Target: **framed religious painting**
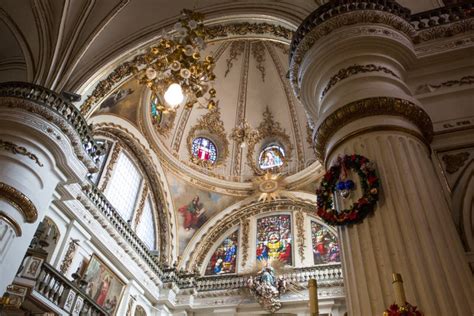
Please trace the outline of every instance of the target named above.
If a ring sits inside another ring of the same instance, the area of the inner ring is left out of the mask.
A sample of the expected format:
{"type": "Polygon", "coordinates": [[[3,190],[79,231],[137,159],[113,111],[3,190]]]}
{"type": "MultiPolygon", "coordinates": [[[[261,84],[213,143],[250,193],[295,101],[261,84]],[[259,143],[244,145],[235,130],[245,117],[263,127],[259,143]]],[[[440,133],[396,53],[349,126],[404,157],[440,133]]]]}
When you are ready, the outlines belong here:
{"type": "Polygon", "coordinates": [[[86,269],[84,278],[87,283],[86,288],[86,294],[97,304],[106,310],[111,315],[115,315],[115,313],[119,304],[125,284],[120,280],[118,276],[113,273],[95,254],[93,254],[86,269]]]}

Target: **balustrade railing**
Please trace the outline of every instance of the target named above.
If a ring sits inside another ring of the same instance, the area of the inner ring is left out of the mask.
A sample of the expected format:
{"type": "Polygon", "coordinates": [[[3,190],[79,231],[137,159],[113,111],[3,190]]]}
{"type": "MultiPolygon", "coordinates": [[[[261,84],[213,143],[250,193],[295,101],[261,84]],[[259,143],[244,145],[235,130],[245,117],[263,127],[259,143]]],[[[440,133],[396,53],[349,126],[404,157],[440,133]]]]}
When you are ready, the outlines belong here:
{"type": "Polygon", "coordinates": [[[335,1],[331,1],[319,7],[306,18],[302,22],[295,33],[294,33],[290,48],[290,60],[291,60],[294,52],[305,36],[314,28],[318,25],[334,17],[348,12],[360,10],[370,10],[385,11],[399,16],[409,21],[410,17],[410,10],[402,6],[393,0],[337,0],[335,1]]]}
{"type": "Polygon", "coordinates": [[[448,5],[443,7],[428,11],[422,12],[412,15],[410,19],[411,23],[415,28],[416,30],[420,30],[441,25],[447,24],[472,17],[474,17],[474,4],[471,2],[467,2],[463,3],[459,3],[448,5]]]}
{"type": "Polygon", "coordinates": [[[47,263],[42,263],[41,270],[35,286],[35,290],[54,304],[65,311],[74,315],[89,315],[93,316],[108,315],[110,314],[105,309],[98,305],[77,286],[69,280],[47,263]]]}
{"type": "MultiPolygon", "coordinates": [[[[340,263],[335,264],[323,265],[304,268],[297,268],[289,272],[282,275],[288,282],[299,283],[303,285],[307,283],[309,279],[314,278],[318,281],[318,286],[328,286],[343,285],[342,267],[340,263]]],[[[226,275],[221,276],[207,276],[196,278],[196,287],[198,291],[206,291],[227,290],[243,288],[247,287],[247,281],[248,277],[237,275],[226,275]]]]}
{"type": "Polygon", "coordinates": [[[140,239],[128,223],[124,220],[107,199],[104,195],[101,190],[96,187],[92,184],[90,184],[83,188],[83,191],[90,201],[94,203],[97,209],[106,217],[109,222],[115,229],[129,244],[155,274],[161,278],[163,275],[163,270],[155,256],[151,252],[144,242],[140,239]]]}
{"type": "Polygon", "coordinates": [[[78,134],[84,149],[90,158],[97,164],[100,156],[104,153],[103,145],[99,144],[94,140],[91,128],[88,126],[87,122],[76,107],[55,92],[46,88],[26,82],[8,82],[0,84],[0,97],[11,97],[24,99],[33,101],[37,104],[41,105],[59,115],[66,120],[69,124],[78,134]]]}
{"type": "Polygon", "coordinates": [[[398,16],[411,23],[416,31],[428,28],[446,24],[469,18],[474,17],[474,5],[471,1],[467,1],[453,4],[428,11],[418,13],[412,15],[409,9],[402,6],[393,0],[338,0],[331,1],[319,7],[304,19],[293,36],[290,48],[290,55],[289,59],[291,60],[296,49],[306,35],[317,26],[330,19],[336,16],[349,12],[361,10],[373,10],[389,12],[398,16]]]}

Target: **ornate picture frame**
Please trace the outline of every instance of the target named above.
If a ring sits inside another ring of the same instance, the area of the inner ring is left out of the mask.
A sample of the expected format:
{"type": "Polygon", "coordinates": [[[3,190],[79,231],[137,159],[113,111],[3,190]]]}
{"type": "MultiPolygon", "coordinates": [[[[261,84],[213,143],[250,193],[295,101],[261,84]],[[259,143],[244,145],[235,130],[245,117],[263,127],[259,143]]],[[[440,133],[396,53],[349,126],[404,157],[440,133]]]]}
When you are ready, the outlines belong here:
{"type": "Polygon", "coordinates": [[[111,315],[115,315],[117,309],[121,300],[125,284],[103,261],[99,259],[97,255],[93,254],[88,264],[83,278],[88,282],[86,289],[86,294],[97,304],[105,309],[111,315]]]}

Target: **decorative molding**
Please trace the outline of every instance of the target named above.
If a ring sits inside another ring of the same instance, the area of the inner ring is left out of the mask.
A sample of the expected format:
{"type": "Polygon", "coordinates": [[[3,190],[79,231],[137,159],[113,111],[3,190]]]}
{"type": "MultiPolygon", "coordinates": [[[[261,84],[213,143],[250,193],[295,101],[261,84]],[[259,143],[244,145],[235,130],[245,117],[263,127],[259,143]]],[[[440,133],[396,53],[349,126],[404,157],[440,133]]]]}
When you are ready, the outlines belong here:
{"type": "Polygon", "coordinates": [[[302,263],[305,259],[304,253],[305,243],[305,231],[304,216],[303,212],[300,210],[295,213],[296,233],[296,240],[298,247],[298,252],[300,256],[302,263]]]}
{"type": "Polygon", "coordinates": [[[338,83],[352,76],[360,73],[381,72],[391,75],[399,80],[401,78],[390,69],[383,66],[379,66],[374,64],[367,64],[365,65],[355,65],[339,70],[338,73],[331,77],[329,81],[323,90],[321,94],[321,100],[325,96],[330,89],[338,83]]]}
{"type": "MultiPolygon", "coordinates": [[[[250,55],[250,51],[249,42],[245,41],[243,65],[241,71],[239,81],[239,92],[237,101],[236,112],[235,124],[234,128],[240,126],[245,123],[246,110],[247,100],[247,93],[249,66],[250,55]]],[[[242,169],[241,163],[242,157],[242,149],[238,143],[234,142],[233,146],[232,169],[233,176],[240,177],[242,169]]]]}
{"type": "Polygon", "coordinates": [[[134,230],[136,230],[141,220],[142,215],[144,208],[149,189],[148,190],[148,185],[149,184],[145,183],[141,194],[141,198],[137,208],[135,212],[135,219],[133,227],[134,227],[134,230]]]}
{"type": "Polygon", "coordinates": [[[17,145],[13,143],[6,141],[0,139],[0,149],[1,149],[12,152],[14,154],[18,154],[26,156],[30,159],[32,160],[41,167],[43,167],[43,164],[41,163],[36,155],[28,151],[25,147],[17,145]]]}
{"type": "Polygon", "coordinates": [[[229,143],[227,139],[227,135],[225,131],[224,124],[220,116],[220,110],[219,106],[216,106],[198,120],[196,125],[193,126],[190,130],[187,137],[187,147],[191,162],[204,167],[213,168],[219,165],[224,164],[229,154],[229,143]],[[206,161],[198,159],[192,154],[192,143],[195,138],[201,136],[202,132],[210,134],[209,138],[216,143],[218,151],[218,156],[215,163],[211,164],[206,161]]]}
{"type": "Polygon", "coordinates": [[[22,231],[20,225],[10,216],[4,212],[2,211],[0,211],[0,220],[1,220],[11,227],[15,233],[17,237],[21,237],[22,235],[22,231]]]}
{"type": "Polygon", "coordinates": [[[79,240],[80,239],[71,239],[70,241],[62,262],[60,268],[60,272],[65,276],[69,268],[72,263],[78,246],[79,240]]]}
{"type": "Polygon", "coordinates": [[[22,215],[27,223],[33,223],[37,220],[38,216],[38,212],[35,206],[29,198],[25,195],[13,187],[5,183],[0,182],[0,199],[4,199],[19,211],[22,215]]]}
{"type": "Polygon", "coordinates": [[[249,245],[250,235],[250,221],[248,218],[241,220],[242,234],[242,240],[241,249],[242,257],[242,261],[241,265],[244,266],[246,265],[248,258],[249,245]]]}
{"type": "Polygon", "coordinates": [[[444,87],[449,87],[458,86],[469,85],[474,84],[474,75],[470,75],[459,78],[461,79],[451,80],[445,81],[438,84],[424,84],[417,87],[415,91],[415,94],[429,93],[444,87]]]}
{"type": "Polygon", "coordinates": [[[242,36],[250,34],[267,35],[276,37],[287,40],[291,39],[294,33],[293,31],[282,26],[266,23],[253,23],[244,22],[240,23],[236,23],[223,25],[215,25],[206,27],[208,34],[208,40],[213,40],[219,38],[228,38],[231,36],[242,36]]]}
{"type": "Polygon", "coordinates": [[[413,40],[414,44],[417,44],[441,38],[451,37],[460,34],[469,32],[474,30],[474,19],[468,19],[454,22],[447,25],[440,25],[420,30],[413,36],[413,40]]]}
{"type": "Polygon", "coordinates": [[[387,97],[376,97],[372,98],[368,98],[352,102],[338,109],[329,115],[319,126],[315,134],[316,152],[316,156],[320,161],[324,161],[326,147],[327,143],[334,134],[342,127],[349,123],[365,117],[381,115],[396,116],[402,117],[406,119],[417,126],[427,141],[430,142],[433,134],[433,126],[430,118],[424,110],[413,103],[409,101],[397,98],[387,97]]]}
{"type": "Polygon", "coordinates": [[[115,142],[109,161],[105,169],[105,172],[101,180],[101,186],[100,186],[102,191],[106,191],[105,190],[111,178],[114,167],[118,159],[119,155],[122,150],[122,148],[118,142],[115,142]]]}
{"type": "MultiPolygon", "coordinates": [[[[67,137],[72,147],[73,152],[77,158],[86,166],[89,172],[93,173],[98,171],[95,161],[98,157],[98,153],[101,150],[92,150],[92,148],[98,149],[91,132],[88,128],[82,128],[86,132],[79,133],[75,127],[69,121],[73,121],[74,113],[72,113],[68,116],[57,114],[57,110],[51,108],[27,99],[22,99],[14,97],[3,97],[0,107],[11,108],[20,108],[24,110],[38,115],[48,121],[50,125],[42,130],[54,136],[59,142],[63,138],[50,126],[53,125],[64,133],[67,137]]],[[[82,118],[78,122],[85,124],[82,118]]],[[[63,112],[67,114],[67,107],[63,112]]],[[[77,111],[77,115],[80,116],[80,115],[77,111]]]]}
{"type": "Polygon", "coordinates": [[[224,74],[224,78],[225,76],[226,78],[233,66],[233,62],[237,60],[240,55],[244,52],[245,45],[245,41],[237,40],[236,41],[232,41],[229,52],[229,56],[226,60],[226,70],[224,74]]]}
{"type": "Polygon", "coordinates": [[[259,136],[254,143],[249,144],[247,154],[247,164],[251,167],[255,174],[259,175],[263,175],[266,171],[260,169],[257,165],[255,158],[255,148],[257,144],[263,141],[267,140],[280,142],[285,151],[285,155],[284,164],[278,169],[281,169],[285,167],[291,159],[292,155],[293,146],[290,140],[289,136],[286,132],[281,126],[279,122],[274,121],[273,115],[267,106],[263,114],[263,120],[257,128],[258,133],[259,131],[259,136]]]}
{"type": "Polygon", "coordinates": [[[265,45],[261,42],[263,41],[255,41],[254,43],[253,41],[251,45],[252,49],[252,55],[256,63],[256,69],[260,71],[262,80],[263,83],[265,80],[265,69],[264,64],[266,60],[265,57],[265,45]]]}
{"type": "Polygon", "coordinates": [[[265,44],[267,49],[278,72],[286,97],[288,104],[292,126],[295,138],[298,166],[303,166],[305,162],[302,137],[300,129],[300,124],[297,113],[293,94],[287,78],[287,73],[284,69],[282,64],[279,59],[273,47],[270,45],[265,44]]]}
{"type": "MultiPolygon", "coordinates": [[[[327,36],[335,30],[352,25],[359,24],[377,24],[389,27],[397,32],[405,35],[406,39],[411,39],[415,32],[415,30],[411,24],[402,17],[387,12],[372,10],[361,10],[341,14],[324,20],[324,22],[317,24],[308,31],[304,32],[298,36],[296,42],[294,36],[292,44],[292,50],[290,56],[290,81],[297,97],[299,95],[298,78],[299,69],[304,57],[317,41],[327,36]]],[[[297,34],[304,25],[301,25],[296,34],[297,34]]]]}
{"type": "Polygon", "coordinates": [[[445,165],[446,169],[446,171],[450,174],[452,174],[458,171],[465,163],[468,159],[470,155],[470,153],[466,152],[462,152],[460,153],[451,155],[447,154],[442,156],[442,159],[445,165]]]}

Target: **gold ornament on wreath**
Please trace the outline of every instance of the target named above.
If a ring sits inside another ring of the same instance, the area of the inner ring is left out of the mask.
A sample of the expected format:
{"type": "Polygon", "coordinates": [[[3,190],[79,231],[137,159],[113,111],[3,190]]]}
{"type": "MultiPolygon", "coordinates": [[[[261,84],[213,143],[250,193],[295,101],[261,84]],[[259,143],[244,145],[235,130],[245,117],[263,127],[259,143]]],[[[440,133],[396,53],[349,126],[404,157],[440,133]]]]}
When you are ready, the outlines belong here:
{"type": "Polygon", "coordinates": [[[171,35],[164,32],[157,45],[153,46],[144,56],[145,66],[139,77],[139,82],[149,88],[159,101],[156,106],[157,110],[165,113],[176,110],[182,103],[191,108],[197,103],[208,109],[214,108],[216,104],[216,91],[213,86],[215,75],[213,71],[215,64],[212,56],[203,57],[200,53],[204,50],[207,33],[203,23],[204,15],[184,8],[181,18],[175,25],[171,35]]]}

